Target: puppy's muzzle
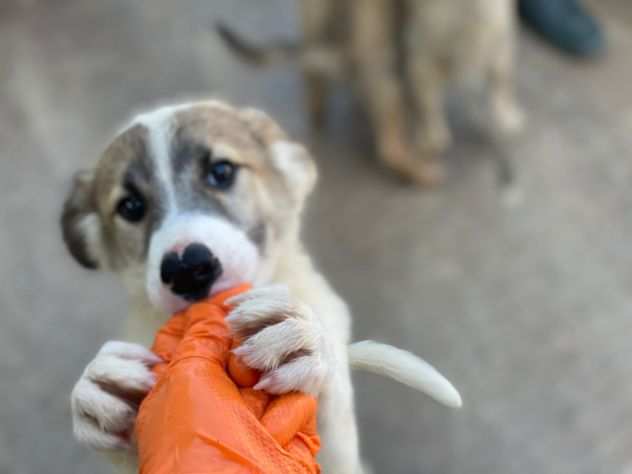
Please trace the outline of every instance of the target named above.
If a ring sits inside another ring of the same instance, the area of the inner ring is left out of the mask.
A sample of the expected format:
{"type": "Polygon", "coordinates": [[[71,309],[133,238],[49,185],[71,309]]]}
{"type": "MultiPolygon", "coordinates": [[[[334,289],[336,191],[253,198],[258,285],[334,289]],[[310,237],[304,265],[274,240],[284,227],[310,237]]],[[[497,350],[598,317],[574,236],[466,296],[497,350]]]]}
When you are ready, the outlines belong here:
{"type": "Polygon", "coordinates": [[[222,273],[222,266],[220,262],[206,246],[198,243],[194,243],[187,246],[182,253],[181,257],[175,252],[169,252],[163,258],[161,264],[161,277],[162,283],[170,288],[171,292],[187,301],[197,301],[207,297],[212,286],[222,273]]]}

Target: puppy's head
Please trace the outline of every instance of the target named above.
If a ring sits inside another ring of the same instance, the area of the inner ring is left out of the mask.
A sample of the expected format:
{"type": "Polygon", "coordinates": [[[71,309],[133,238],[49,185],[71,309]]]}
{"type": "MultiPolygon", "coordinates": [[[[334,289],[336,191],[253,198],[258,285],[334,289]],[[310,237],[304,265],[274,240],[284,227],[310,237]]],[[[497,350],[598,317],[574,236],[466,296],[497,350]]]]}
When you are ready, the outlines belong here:
{"type": "Polygon", "coordinates": [[[252,109],[236,109],[217,102],[203,102],[163,108],[137,117],[106,149],[94,170],[79,173],[64,208],[62,222],[64,239],[71,254],[85,267],[110,269],[120,273],[131,287],[141,280],[152,303],[168,312],[180,310],[190,303],[240,283],[257,281],[271,272],[280,253],[296,236],[301,209],[316,180],[315,164],[304,148],[289,141],[282,130],[267,115],[252,109]]]}

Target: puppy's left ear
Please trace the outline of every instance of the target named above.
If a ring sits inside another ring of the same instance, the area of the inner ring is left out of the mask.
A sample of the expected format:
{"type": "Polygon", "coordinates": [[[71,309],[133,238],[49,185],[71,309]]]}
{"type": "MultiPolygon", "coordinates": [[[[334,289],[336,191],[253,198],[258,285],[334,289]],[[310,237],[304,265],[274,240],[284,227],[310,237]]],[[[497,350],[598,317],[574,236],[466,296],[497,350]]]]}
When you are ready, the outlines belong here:
{"type": "Polygon", "coordinates": [[[75,175],[72,188],[65,202],[61,218],[61,223],[63,238],[67,248],[73,257],[84,267],[90,269],[96,269],[100,266],[101,226],[94,199],[93,190],[94,173],[90,171],[82,171],[75,175]]]}
{"type": "Polygon", "coordinates": [[[299,203],[307,197],[313,189],[317,181],[318,172],[314,160],[305,147],[295,142],[290,141],[285,133],[274,120],[262,111],[248,108],[241,111],[242,117],[246,119],[254,133],[267,145],[274,165],[281,173],[287,181],[288,188],[299,203]]]}

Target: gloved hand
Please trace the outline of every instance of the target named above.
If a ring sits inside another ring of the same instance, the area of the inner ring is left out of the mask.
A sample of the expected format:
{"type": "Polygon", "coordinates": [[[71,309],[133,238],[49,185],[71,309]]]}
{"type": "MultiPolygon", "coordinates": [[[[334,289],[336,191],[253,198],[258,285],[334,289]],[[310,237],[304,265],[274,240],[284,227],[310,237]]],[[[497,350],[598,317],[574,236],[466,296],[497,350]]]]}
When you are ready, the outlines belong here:
{"type": "Polygon", "coordinates": [[[152,350],[166,362],[154,366],[157,383],[141,404],[135,429],[141,474],[199,474],[276,473],[315,474],[321,472],[314,458],[320,446],[316,426],[317,400],[305,394],[291,393],[277,397],[252,389],[260,375],[244,365],[229,351],[235,344],[223,319],[230,309],[225,301],[249,288],[244,286],[219,294],[207,301],[194,304],[185,311],[172,317],[158,332],[152,350]]]}

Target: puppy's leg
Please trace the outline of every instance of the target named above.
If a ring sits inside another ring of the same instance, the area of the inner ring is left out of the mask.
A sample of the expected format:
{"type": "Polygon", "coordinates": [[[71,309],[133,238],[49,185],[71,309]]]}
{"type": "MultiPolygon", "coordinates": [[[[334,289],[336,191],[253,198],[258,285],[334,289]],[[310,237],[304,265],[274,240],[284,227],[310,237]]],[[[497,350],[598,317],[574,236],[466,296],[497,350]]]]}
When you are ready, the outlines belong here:
{"type": "Polygon", "coordinates": [[[323,446],[323,448],[318,458],[324,473],[356,474],[369,473],[367,469],[363,468],[359,452],[359,442],[356,422],[350,371],[346,345],[336,347],[335,363],[328,375],[319,400],[319,430],[323,446]]]}
{"type": "Polygon", "coordinates": [[[149,367],[161,360],[147,349],[140,345],[115,341],[110,341],[103,346],[95,358],[86,368],[71,394],[71,406],[74,434],[77,441],[94,449],[106,452],[117,473],[131,474],[137,471],[133,444],[131,440],[132,431],[136,416],[138,404],[154,384],[154,377],[149,367]]]}
{"type": "MultiPolygon", "coordinates": [[[[337,306],[309,306],[291,297],[288,287],[283,285],[273,285],[252,290],[229,301],[235,307],[226,320],[231,329],[242,342],[235,352],[246,364],[263,372],[263,376],[256,388],[263,389],[271,393],[284,393],[295,390],[311,393],[319,397],[319,429],[323,445],[319,459],[325,472],[340,474],[361,474],[357,430],[354,416],[353,399],[346,343],[332,328],[326,330],[323,318],[317,316],[314,312],[326,311],[337,312],[337,306]]],[[[349,318],[344,314],[329,314],[330,317],[349,318]]],[[[321,299],[326,300],[329,295],[321,294],[321,299]]]]}
{"type": "Polygon", "coordinates": [[[284,285],[273,285],[254,289],[229,301],[235,307],[226,320],[231,330],[241,342],[239,347],[233,351],[248,365],[263,372],[261,379],[255,388],[278,394],[295,390],[313,394],[319,394],[329,366],[329,353],[320,322],[310,307],[290,297],[289,289],[284,285]]]}
{"type": "Polygon", "coordinates": [[[493,55],[489,67],[488,78],[489,96],[492,125],[494,131],[502,137],[515,135],[524,128],[525,115],[515,96],[514,81],[514,48],[512,35],[508,34],[499,42],[497,54],[493,55]]]}
{"type": "MultiPolygon", "coordinates": [[[[335,2],[331,0],[304,0],[301,2],[304,37],[307,44],[314,44],[326,41],[328,30],[333,20],[335,2]]],[[[328,92],[329,93],[330,80],[325,73],[307,68],[303,70],[304,83],[308,113],[311,125],[318,130],[322,129],[326,121],[328,92]]]]}
{"type": "Polygon", "coordinates": [[[419,165],[413,158],[412,148],[407,135],[406,112],[402,92],[402,84],[398,77],[396,65],[397,59],[392,0],[353,0],[352,4],[351,23],[351,54],[359,87],[375,131],[379,157],[384,164],[404,177],[425,185],[434,183],[436,179],[435,175],[419,165]]]}
{"type": "Polygon", "coordinates": [[[112,465],[114,474],[138,474],[138,460],[135,452],[129,452],[108,452],[107,455],[108,460],[112,465]]]}
{"type": "Polygon", "coordinates": [[[87,367],[72,391],[71,401],[74,435],[79,442],[95,449],[107,451],[127,450],[131,448],[130,434],[135,421],[137,406],[153,385],[155,380],[150,368],[153,364],[158,363],[160,359],[143,346],[111,340],[103,346],[95,358],[87,367]]]}

